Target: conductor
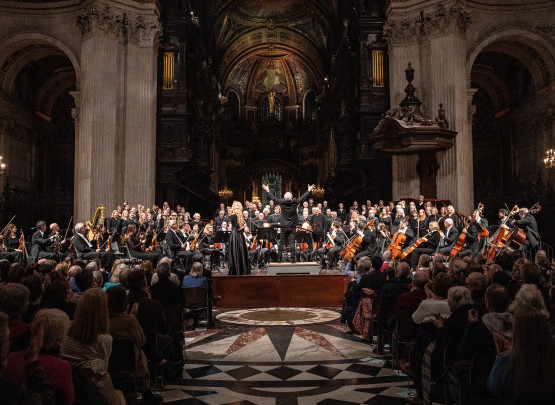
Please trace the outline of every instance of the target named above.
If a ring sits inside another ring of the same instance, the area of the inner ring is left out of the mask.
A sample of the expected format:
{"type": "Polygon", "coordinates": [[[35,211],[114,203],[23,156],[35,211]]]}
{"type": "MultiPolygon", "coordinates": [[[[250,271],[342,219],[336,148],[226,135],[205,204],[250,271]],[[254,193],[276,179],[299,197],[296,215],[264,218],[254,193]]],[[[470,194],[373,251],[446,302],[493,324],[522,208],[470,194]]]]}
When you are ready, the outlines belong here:
{"type": "Polygon", "coordinates": [[[298,219],[297,212],[297,205],[306,199],[314,188],[316,185],[309,185],[307,190],[300,198],[293,198],[292,193],[288,192],[285,193],[283,199],[278,199],[269,188],[268,185],[263,184],[262,188],[268,193],[269,199],[273,201],[281,206],[281,216],[280,220],[281,230],[280,238],[278,246],[278,262],[282,262],[282,255],[283,249],[286,239],[288,240],[291,262],[296,262],[295,249],[295,230],[298,219]]]}

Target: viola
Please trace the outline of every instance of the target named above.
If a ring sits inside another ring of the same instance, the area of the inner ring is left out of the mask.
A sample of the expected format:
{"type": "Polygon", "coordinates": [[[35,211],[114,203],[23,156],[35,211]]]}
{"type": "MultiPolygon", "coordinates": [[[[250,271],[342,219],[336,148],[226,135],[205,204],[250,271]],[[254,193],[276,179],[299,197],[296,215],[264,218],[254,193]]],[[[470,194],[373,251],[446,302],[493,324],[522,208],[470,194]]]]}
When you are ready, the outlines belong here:
{"type": "Polygon", "coordinates": [[[405,259],[408,255],[412,253],[412,251],[418,247],[423,243],[424,243],[426,238],[436,232],[438,231],[434,230],[424,236],[416,240],[412,245],[402,252],[401,257],[400,255],[401,260],[405,259]]]}
{"type": "Polygon", "coordinates": [[[401,255],[402,251],[403,244],[404,244],[406,240],[406,236],[403,232],[397,231],[394,235],[391,243],[388,247],[387,250],[391,251],[391,259],[395,259],[401,255]]]}

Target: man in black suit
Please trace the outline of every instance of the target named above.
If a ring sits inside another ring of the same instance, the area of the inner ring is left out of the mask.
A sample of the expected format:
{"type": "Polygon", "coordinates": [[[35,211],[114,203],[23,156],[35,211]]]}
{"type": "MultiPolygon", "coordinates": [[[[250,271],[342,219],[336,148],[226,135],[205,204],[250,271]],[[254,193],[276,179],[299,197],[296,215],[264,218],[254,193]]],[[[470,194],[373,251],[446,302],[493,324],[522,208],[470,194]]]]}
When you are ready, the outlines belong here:
{"type": "Polygon", "coordinates": [[[314,206],[313,210],[314,212],[310,218],[310,221],[313,227],[313,230],[317,232],[322,232],[325,230],[324,221],[324,215],[322,215],[319,208],[314,206]]]}
{"type": "Polygon", "coordinates": [[[333,245],[328,249],[325,245],[317,251],[320,261],[322,268],[326,268],[325,254],[327,253],[327,256],[329,268],[333,268],[337,266],[337,262],[339,258],[339,254],[344,245],[346,241],[346,237],[344,232],[341,230],[342,226],[340,222],[334,222],[331,227],[331,234],[326,236],[325,244],[332,241],[329,239],[333,239],[333,245]]]}
{"type": "Polygon", "coordinates": [[[536,220],[527,208],[520,208],[519,213],[519,219],[514,220],[514,225],[524,230],[526,234],[526,239],[523,244],[523,250],[526,254],[530,249],[530,248],[534,249],[539,245],[540,239],[536,220]]]}
{"type": "Polygon", "coordinates": [[[115,255],[111,252],[102,251],[99,249],[95,250],[85,235],[86,229],[83,223],[80,222],[75,225],[75,234],[73,237],[73,245],[78,255],[85,260],[89,260],[98,256],[101,260],[103,268],[107,270],[107,271],[111,270],[112,265],[115,260],[115,255]]]}
{"type": "Polygon", "coordinates": [[[449,255],[454,245],[457,241],[459,236],[459,232],[455,226],[451,218],[447,218],[444,222],[445,230],[439,232],[441,238],[439,252],[445,255],[449,255]]]}
{"type": "Polygon", "coordinates": [[[300,202],[307,198],[315,186],[310,184],[307,191],[299,198],[293,198],[291,192],[285,192],[283,199],[278,199],[269,189],[268,185],[262,185],[262,187],[268,194],[269,199],[273,200],[281,206],[281,215],[280,219],[281,231],[278,247],[278,262],[281,262],[283,249],[286,239],[288,239],[290,256],[292,262],[296,262],[295,249],[295,231],[298,220],[297,213],[297,207],[300,202]]]}
{"type": "Polygon", "coordinates": [[[38,221],[36,225],[37,231],[32,235],[31,244],[31,258],[32,262],[36,262],[37,260],[42,258],[53,259],[57,256],[52,253],[47,252],[47,248],[53,244],[53,238],[46,234],[46,229],[47,227],[45,221],[38,221]]]}
{"type": "Polygon", "coordinates": [[[190,270],[192,259],[193,252],[187,249],[187,242],[186,237],[182,233],[178,231],[177,222],[173,220],[169,220],[169,228],[166,234],[165,239],[166,244],[170,250],[173,256],[178,258],[183,261],[186,274],[190,270]]]}

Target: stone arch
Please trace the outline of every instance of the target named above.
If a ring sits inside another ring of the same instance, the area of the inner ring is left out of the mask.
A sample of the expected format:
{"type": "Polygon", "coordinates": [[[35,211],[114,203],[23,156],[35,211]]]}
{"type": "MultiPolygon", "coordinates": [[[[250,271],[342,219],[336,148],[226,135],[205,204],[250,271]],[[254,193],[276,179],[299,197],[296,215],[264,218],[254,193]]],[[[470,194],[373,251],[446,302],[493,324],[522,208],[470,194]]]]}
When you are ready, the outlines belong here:
{"type": "MultiPolygon", "coordinates": [[[[76,87],[79,91],[81,69],[80,62],[76,53],[64,42],[56,38],[46,34],[38,32],[27,32],[23,33],[19,33],[7,39],[0,39],[0,88],[5,89],[13,85],[13,81],[18,72],[23,66],[29,62],[29,56],[25,56],[25,63],[22,61],[15,66],[13,61],[9,60],[14,53],[27,46],[38,46],[42,45],[52,48],[51,52],[56,48],[61,51],[64,55],[68,57],[75,71],[76,81],[76,87]]],[[[34,54],[32,58],[36,58],[36,54],[34,54]]]]}
{"type": "Polygon", "coordinates": [[[547,139],[551,139],[552,128],[543,124],[551,106],[549,88],[555,77],[555,48],[544,37],[528,30],[516,29],[507,29],[495,32],[475,43],[467,55],[467,80],[470,96],[469,100],[472,136],[475,202],[487,200],[486,215],[493,218],[497,214],[496,209],[503,206],[506,201],[516,200],[526,204],[535,191],[530,186],[536,182],[542,169],[540,161],[547,139]]]}
{"type": "Polygon", "coordinates": [[[555,49],[552,44],[540,35],[530,31],[517,29],[508,29],[495,32],[483,39],[472,48],[467,57],[467,77],[468,83],[470,83],[472,69],[478,55],[491,45],[496,44],[501,44],[509,42],[526,46],[533,50],[540,59],[545,66],[534,66],[531,60],[524,60],[522,53],[516,52],[511,52],[510,47],[504,46],[498,51],[508,53],[509,52],[516,58],[521,60],[527,67],[533,75],[537,90],[552,81],[555,75],[555,49]],[[542,67],[544,68],[547,77],[541,78],[542,67]]]}

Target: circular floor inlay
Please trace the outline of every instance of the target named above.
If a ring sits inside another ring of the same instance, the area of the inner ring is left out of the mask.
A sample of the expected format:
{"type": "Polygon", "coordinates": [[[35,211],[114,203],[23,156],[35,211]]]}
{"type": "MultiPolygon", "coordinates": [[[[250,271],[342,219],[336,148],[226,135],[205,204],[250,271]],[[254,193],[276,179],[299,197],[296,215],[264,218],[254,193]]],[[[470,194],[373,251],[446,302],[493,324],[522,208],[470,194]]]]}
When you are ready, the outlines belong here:
{"type": "Polygon", "coordinates": [[[259,308],[255,309],[244,309],[226,312],[218,315],[217,319],[224,322],[251,325],[282,326],[293,325],[298,325],[328,322],[339,318],[340,314],[336,312],[322,309],[312,308],[259,308]]]}

